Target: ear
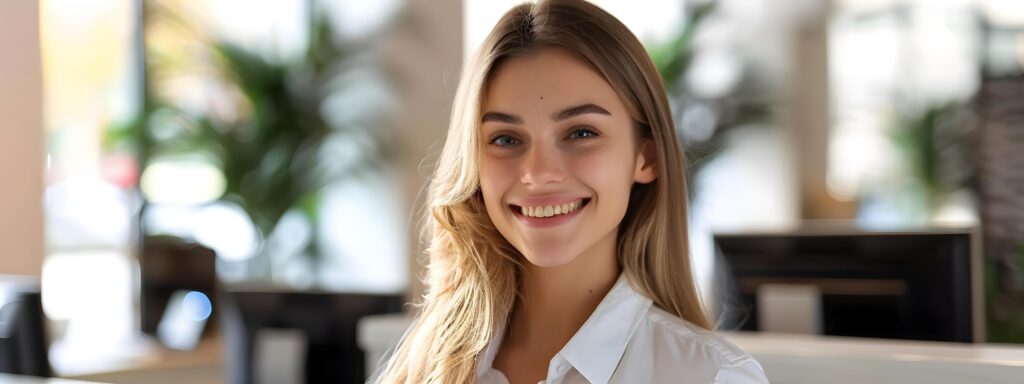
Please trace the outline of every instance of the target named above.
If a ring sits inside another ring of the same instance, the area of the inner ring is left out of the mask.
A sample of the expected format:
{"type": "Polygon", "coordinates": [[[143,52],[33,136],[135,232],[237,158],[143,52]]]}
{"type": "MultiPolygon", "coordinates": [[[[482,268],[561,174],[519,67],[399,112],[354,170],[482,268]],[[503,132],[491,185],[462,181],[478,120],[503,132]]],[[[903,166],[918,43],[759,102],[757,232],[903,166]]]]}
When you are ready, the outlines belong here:
{"type": "Polygon", "coordinates": [[[637,154],[636,167],[634,174],[634,181],[638,183],[645,184],[652,182],[658,177],[657,158],[654,142],[649,139],[644,139],[641,147],[637,154]]]}

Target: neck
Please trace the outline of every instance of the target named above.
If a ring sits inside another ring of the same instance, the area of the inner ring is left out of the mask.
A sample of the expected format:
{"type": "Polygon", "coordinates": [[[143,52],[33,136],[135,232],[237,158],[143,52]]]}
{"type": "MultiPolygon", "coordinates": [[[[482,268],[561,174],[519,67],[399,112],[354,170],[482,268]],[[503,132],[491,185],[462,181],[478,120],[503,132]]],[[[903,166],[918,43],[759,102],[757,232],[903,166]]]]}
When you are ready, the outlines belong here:
{"type": "Polygon", "coordinates": [[[530,350],[546,351],[553,355],[576,333],[614,284],[621,273],[615,255],[614,235],[609,241],[603,241],[587,252],[578,256],[570,264],[554,267],[538,267],[528,263],[520,280],[520,298],[511,317],[507,337],[509,342],[514,342],[530,350]]]}

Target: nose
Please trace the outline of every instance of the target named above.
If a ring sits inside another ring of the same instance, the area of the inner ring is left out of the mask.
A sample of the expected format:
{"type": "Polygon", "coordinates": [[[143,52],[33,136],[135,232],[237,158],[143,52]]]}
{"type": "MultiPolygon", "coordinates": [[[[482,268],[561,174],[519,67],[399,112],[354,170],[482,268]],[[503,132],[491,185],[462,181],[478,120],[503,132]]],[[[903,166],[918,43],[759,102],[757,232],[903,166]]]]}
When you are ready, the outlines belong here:
{"type": "Polygon", "coordinates": [[[565,178],[565,173],[563,164],[558,152],[557,148],[541,145],[535,145],[530,148],[523,161],[521,175],[521,181],[524,185],[538,187],[546,184],[562,182],[565,178]]]}

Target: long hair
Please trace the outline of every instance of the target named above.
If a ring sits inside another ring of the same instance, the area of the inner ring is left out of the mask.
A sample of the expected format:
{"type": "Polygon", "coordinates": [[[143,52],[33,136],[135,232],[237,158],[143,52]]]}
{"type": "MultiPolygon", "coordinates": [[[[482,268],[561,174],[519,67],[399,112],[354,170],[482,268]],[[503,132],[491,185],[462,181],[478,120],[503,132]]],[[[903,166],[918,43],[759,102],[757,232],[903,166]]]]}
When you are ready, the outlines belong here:
{"type": "Polygon", "coordinates": [[[629,205],[617,235],[617,260],[632,286],[661,308],[699,326],[709,329],[712,325],[694,282],[688,251],[686,191],[683,157],[676,136],[662,79],[639,41],[621,22],[598,7],[581,0],[544,0],[520,5],[504,14],[471,61],[464,68],[454,101],[448,135],[429,188],[427,206],[426,234],[429,238],[426,292],[419,306],[420,313],[397,346],[378,379],[385,383],[463,383],[476,381],[477,358],[512,311],[522,266],[520,253],[497,231],[487,214],[479,188],[481,103],[492,71],[504,58],[526,55],[541,48],[559,48],[578,54],[609,83],[627,108],[640,137],[650,140],[656,149],[658,177],[653,183],[633,185],[629,205]]]}

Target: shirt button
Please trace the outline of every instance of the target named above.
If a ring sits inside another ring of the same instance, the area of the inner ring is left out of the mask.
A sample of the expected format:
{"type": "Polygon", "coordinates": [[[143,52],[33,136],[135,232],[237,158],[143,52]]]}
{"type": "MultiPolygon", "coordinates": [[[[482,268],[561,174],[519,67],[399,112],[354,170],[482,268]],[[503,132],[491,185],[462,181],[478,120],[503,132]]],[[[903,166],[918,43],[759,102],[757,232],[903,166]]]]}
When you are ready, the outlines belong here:
{"type": "Polygon", "coordinates": [[[556,371],[560,374],[565,374],[568,370],[568,365],[564,364],[560,364],[556,367],[556,371]]]}

